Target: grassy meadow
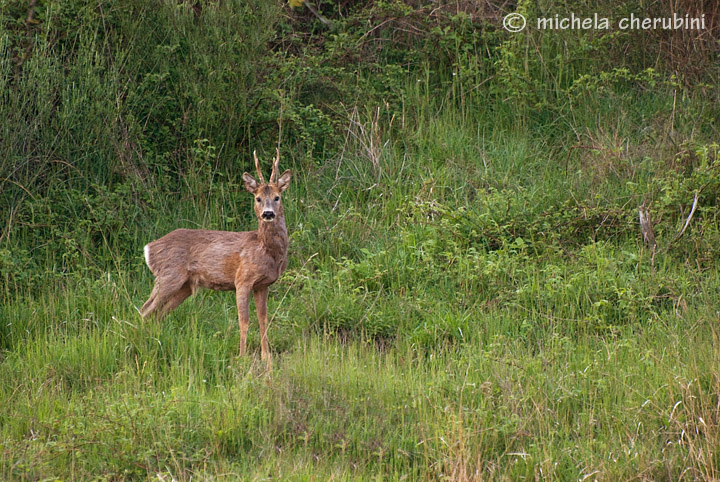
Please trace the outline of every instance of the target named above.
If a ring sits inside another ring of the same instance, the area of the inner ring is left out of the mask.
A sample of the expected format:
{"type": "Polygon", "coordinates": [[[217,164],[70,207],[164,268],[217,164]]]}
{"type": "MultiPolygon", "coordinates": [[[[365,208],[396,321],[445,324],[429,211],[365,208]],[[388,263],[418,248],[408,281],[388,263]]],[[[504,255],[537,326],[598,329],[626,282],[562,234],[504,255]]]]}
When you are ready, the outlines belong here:
{"type": "Polygon", "coordinates": [[[654,3],[632,2],[520,1],[516,9],[531,20],[545,14],[663,16],[672,8],[713,18],[706,31],[527,31],[515,34],[502,30],[505,2],[318,1],[313,4],[328,26],[307,8],[263,0],[209,2],[0,0],[0,145],[0,480],[720,480],[720,218],[720,87],[718,7],[699,0],[654,3]],[[242,171],[253,172],[252,150],[268,162],[279,144],[282,169],[293,169],[293,180],[283,199],[290,236],[290,265],[268,296],[273,372],[264,369],[253,305],[247,355],[241,357],[234,294],[201,291],[160,322],[142,319],[136,310],[148,297],[154,280],[143,259],[142,246],[176,228],[255,230],[252,197],[243,188],[242,171]],[[639,209],[649,212],[657,246],[645,242],[638,219],[639,209]]]}

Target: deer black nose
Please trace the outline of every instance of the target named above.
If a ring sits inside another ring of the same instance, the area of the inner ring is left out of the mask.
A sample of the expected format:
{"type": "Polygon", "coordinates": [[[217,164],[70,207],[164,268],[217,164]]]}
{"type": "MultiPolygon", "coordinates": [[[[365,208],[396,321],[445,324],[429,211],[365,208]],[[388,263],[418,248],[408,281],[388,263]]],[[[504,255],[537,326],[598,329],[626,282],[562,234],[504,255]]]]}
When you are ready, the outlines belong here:
{"type": "Polygon", "coordinates": [[[262,217],[269,220],[274,218],[275,217],[275,213],[272,211],[265,211],[262,213],[262,217]]]}

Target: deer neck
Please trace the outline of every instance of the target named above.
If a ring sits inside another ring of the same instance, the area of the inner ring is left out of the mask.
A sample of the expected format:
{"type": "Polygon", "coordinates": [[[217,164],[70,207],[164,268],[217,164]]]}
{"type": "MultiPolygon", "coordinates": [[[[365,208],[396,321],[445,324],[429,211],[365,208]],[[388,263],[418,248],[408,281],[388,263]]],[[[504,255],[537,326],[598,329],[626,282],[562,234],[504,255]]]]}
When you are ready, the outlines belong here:
{"type": "Polygon", "coordinates": [[[288,244],[288,233],[283,215],[278,215],[273,223],[260,221],[258,228],[258,238],[261,244],[270,255],[277,260],[283,259],[287,256],[288,244]]]}

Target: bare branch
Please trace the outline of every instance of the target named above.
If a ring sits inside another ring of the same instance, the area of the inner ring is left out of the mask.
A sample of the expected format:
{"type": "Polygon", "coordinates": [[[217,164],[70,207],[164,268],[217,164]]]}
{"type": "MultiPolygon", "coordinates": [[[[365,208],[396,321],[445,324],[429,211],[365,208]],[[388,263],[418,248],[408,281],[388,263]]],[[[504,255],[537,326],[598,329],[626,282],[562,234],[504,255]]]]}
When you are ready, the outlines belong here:
{"type": "Polygon", "coordinates": [[[650,216],[646,209],[644,203],[639,209],[639,221],[644,242],[650,247],[654,249],[657,246],[650,216]]]}
{"type": "Polygon", "coordinates": [[[309,2],[305,1],[304,4],[322,23],[328,27],[332,26],[331,25],[331,22],[316,10],[314,6],[309,2]]]}
{"type": "Polygon", "coordinates": [[[665,249],[666,251],[676,242],[683,236],[691,221],[693,217],[697,207],[698,201],[699,191],[696,191],[694,197],[693,205],[681,231],[673,238],[665,249]]]}
{"type": "Polygon", "coordinates": [[[657,245],[653,229],[650,215],[647,211],[644,202],[639,209],[639,220],[644,242],[650,247],[651,253],[650,264],[654,269],[654,261],[657,250],[657,245]]]}

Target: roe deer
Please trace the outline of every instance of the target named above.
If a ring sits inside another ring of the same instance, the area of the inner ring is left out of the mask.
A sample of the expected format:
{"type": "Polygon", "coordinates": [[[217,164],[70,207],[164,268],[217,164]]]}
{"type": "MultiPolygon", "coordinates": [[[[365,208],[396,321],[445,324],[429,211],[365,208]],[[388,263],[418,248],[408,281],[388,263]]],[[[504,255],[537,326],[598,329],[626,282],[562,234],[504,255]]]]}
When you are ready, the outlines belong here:
{"type": "Polygon", "coordinates": [[[258,220],[258,231],[234,232],[185,229],[178,229],[144,246],[145,261],[156,278],[151,295],[140,310],[141,316],[146,317],[154,313],[159,319],[173,310],[200,287],[216,290],[235,290],[241,336],[240,354],[245,354],[249,319],[249,295],[253,292],[259,323],[262,359],[270,368],[271,362],[267,334],[267,301],[268,287],[278,279],[287,266],[289,241],[280,194],[288,188],[292,173],[288,169],[278,177],[279,153],[278,149],[269,182],[265,184],[256,153],[253,153],[259,182],[246,172],[242,176],[245,188],[254,195],[254,210],[258,220]]]}

